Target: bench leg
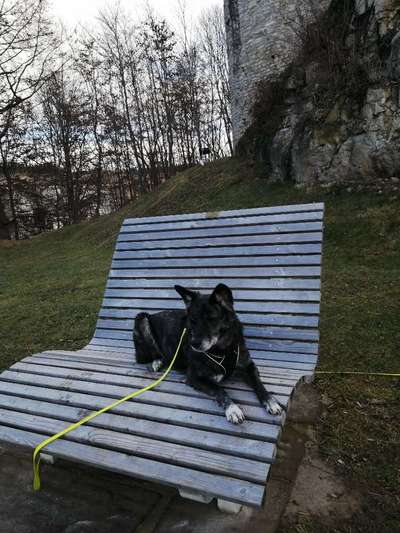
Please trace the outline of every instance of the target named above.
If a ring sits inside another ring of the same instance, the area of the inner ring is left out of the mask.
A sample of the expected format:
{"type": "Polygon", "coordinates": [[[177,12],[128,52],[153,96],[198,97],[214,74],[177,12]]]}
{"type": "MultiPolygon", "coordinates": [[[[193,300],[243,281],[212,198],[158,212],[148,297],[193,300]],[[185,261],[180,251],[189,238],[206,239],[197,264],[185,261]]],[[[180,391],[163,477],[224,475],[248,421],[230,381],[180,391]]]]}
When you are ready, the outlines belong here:
{"type": "Polygon", "coordinates": [[[184,488],[179,488],[179,493],[182,498],[189,499],[197,502],[209,504],[213,499],[213,496],[207,493],[203,493],[184,488]]]}
{"type": "MultiPolygon", "coordinates": [[[[185,488],[179,488],[179,493],[182,498],[189,499],[197,502],[206,504],[211,503],[214,497],[210,494],[193,491],[185,488]]],[[[242,508],[242,505],[225,500],[221,499],[217,499],[217,506],[220,511],[224,513],[231,514],[238,514],[242,508]]]]}
{"type": "Polygon", "coordinates": [[[56,461],[56,458],[53,456],[49,454],[44,453],[40,453],[40,458],[43,463],[51,465],[54,465],[56,461]]]}
{"type": "Polygon", "coordinates": [[[224,500],[222,499],[217,499],[217,503],[218,509],[222,512],[229,514],[237,514],[241,511],[242,507],[242,505],[224,500]]]}

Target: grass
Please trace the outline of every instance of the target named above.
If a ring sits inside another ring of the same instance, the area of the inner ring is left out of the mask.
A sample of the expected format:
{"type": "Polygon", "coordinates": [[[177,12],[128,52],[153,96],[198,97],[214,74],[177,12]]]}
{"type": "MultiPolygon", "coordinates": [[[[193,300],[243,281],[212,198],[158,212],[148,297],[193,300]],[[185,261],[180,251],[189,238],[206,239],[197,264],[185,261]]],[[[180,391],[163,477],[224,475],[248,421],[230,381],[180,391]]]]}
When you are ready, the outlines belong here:
{"type": "MultiPolygon", "coordinates": [[[[338,190],[330,193],[317,190],[308,193],[286,185],[270,185],[266,179],[257,178],[255,170],[235,160],[228,160],[189,170],[166,183],[158,191],[112,215],[37,237],[30,241],[0,244],[0,368],[5,368],[27,355],[46,349],[78,349],[88,342],[94,329],[115,241],[122,219],[129,216],[217,210],[325,200],[327,209],[324,251],[320,370],[353,370],[373,372],[399,372],[400,320],[400,197],[367,193],[352,194],[338,190]]],[[[389,378],[324,376],[316,380],[325,404],[325,412],[318,429],[320,449],[326,460],[334,464],[347,480],[365,495],[365,506],[349,524],[338,524],[337,532],[400,532],[399,503],[399,430],[398,415],[400,403],[399,380],[389,378]]],[[[297,527],[303,533],[329,530],[315,518],[297,527]]]]}

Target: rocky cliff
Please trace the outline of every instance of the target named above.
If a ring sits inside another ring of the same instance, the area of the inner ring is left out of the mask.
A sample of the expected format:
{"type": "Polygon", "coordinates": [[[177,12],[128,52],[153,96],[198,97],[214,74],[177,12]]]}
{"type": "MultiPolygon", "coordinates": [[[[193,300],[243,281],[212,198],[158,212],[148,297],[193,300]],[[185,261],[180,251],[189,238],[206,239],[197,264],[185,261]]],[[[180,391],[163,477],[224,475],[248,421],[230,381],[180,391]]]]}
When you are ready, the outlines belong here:
{"type": "Polygon", "coordinates": [[[285,54],[280,72],[265,71],[264,77],[255,84],[252,108],[248,115],[246,127],[237,141],[237,152],[262,162],[268,177],[275,180],[291,180],[303,184],[328,184],[340,182],[362,184],[381,179],[397,181],[400,174],[400,0],[332,0],[321,15],[311,8],[313,0],[299,0],[295,12],[297,19],[286,19],[298,48],[291,46],[291,55],[285,54]]]}

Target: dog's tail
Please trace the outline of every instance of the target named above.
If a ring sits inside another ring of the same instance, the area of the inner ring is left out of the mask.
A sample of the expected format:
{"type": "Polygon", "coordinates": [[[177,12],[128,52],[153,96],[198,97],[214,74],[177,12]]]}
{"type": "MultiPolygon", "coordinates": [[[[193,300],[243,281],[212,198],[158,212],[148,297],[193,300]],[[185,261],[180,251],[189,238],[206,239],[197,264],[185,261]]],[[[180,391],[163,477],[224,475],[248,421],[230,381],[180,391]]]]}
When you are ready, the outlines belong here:
{"type": "Polygon", "coordinates": [[[162,353],[160,349],[153,330],[151,322],[151,318],[149,314],[141,311],[135,318],[133,338],[134,339],[136,354],[136,359],[137,363],[144,364],[149,363],[157,359],[162,359],[162,353]]]}

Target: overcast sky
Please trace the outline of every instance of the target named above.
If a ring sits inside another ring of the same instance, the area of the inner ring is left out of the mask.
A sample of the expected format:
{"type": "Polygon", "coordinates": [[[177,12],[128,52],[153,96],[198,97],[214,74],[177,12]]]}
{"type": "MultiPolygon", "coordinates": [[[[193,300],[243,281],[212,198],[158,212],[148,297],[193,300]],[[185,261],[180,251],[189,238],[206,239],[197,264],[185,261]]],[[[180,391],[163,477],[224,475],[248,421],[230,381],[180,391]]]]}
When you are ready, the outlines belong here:
{"type": "MultiPolygon", "coordinates": [[[[117,4],[117,0],[49,0],[53,14],[58,17],[69,26],[75,26],[80,23],[92,25],[95,21],[98,10],[107,5],[117,4]]],[[[155,11],[165,17],[173,24],[177,21],[178,0],[150,0],[150,4],[154,7],[155,11]]],[[[214,5],[223,5],[223,0],[186,0],[187,12],[194,21],[204,8],[214,5]]],[[[147,0],[120,0],[121,5],[134,16],[138,13],[143,12],[147,0]]]]}

